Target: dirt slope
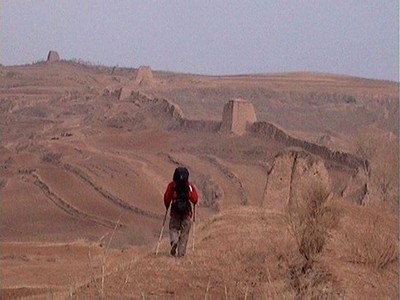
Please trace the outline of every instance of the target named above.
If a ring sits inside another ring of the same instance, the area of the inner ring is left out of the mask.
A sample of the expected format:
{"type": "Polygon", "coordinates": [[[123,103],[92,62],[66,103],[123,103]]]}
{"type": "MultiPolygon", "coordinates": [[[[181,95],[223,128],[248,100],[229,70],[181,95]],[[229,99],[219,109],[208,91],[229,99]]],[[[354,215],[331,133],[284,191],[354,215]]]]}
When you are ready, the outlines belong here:
{"type": "MultiPolygon", "coordinates": [[[[291,283],[291,279],[287,264],[290,260],[295,243],[288,231],[285,216],[276,212],[249,207],[229,209],[201,223],[197,232],[195,250],[191,250],[185,258],[177,260],[169,256],[167,239],[163,241],[159,256],[155,257],[154,252],[142,253],[128,260],[111,274],[105,278],[103,291],[93,282],[78,290],[74,295],[78,298],[95,297],[102,291],[107,298],[138,298],[142,297],[154,299],[202,299],[206,297],[214,299],[235,298],[269,299],[294,298],[296,293],[291,283]]],[[[345,238],[348,233],[349,219],[355,217],[360,221],[359,227],[367,227],[368,219],[374,211],[345,204],[349,213],[341,222],[339,228],[333,232],[333,236],[326,248],[315,263],[319,272],[329,275],[330,280],[316,287],[321,289],[321,294],[330,298],[363,299],[382,298],[395,298],[397,294],[397,286],[394,280],[398,275],[395,264],[390,265],[378,274],[370,267],[349,262],[348,242],[345,238]]],[[[395,227],[390,225],[393,219],[380,225],[393,237],[396,231],[395,227]]]]}

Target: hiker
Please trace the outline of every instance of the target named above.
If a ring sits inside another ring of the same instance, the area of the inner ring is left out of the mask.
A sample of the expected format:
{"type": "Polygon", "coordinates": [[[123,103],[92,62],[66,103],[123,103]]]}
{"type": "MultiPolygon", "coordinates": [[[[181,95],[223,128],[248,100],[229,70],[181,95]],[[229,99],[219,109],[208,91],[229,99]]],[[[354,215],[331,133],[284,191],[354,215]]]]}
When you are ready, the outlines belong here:
{"type": "Polygon", "coordinates": [[[196,189],[192,183],[188,181],[190,175],[186,167],[179,167],[174,170],[173,179],[168,185],[164,195],[164,203],[167,210],[171,204],[169,228],[170,234],[171,251],[169,252],[174,256],[183,257],[186,252],[186,246],[189,238],[189,234],[192,222],[191,219],[193,212],[191,203],[196,206],[198,199],[198,195],[196,189]]]}

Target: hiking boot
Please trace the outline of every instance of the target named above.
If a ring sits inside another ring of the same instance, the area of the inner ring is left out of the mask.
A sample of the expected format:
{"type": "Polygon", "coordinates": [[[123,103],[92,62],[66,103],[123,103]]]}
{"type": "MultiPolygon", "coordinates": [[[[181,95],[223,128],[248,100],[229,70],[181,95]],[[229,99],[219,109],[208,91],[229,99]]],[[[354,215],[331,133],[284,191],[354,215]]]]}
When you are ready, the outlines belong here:
{"type": "Polygon", "coordinates": [[[176,255],[177,243],[173,243],[171,248],[170,253],[173,257],[174,256],[176,255]]]}

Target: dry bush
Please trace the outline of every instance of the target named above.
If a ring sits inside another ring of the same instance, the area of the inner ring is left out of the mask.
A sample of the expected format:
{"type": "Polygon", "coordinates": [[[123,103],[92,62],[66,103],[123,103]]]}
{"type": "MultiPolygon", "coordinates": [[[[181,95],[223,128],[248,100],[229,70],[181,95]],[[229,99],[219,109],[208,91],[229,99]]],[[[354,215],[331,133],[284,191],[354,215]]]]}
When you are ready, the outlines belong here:
{"type": "Polygon", "coordinates": [[[398,259],[397,242],[395,236],[382,228],[382,220],[375,218],[359,230],[353,226],[345,230],[344,241],[347,256],[346,260],[356,264],[360,264],[372,267],[377,270],[383,270],[398,259]]]}
{"type": "Polygon", "coordinates": [[[388,141],[383,144],[381,149],[375,158],[372,163],[372,170],[371,179],[372,187],[375,191],[375,193],[380,199],[383,203],[387,204],[393,208],[397,211],[398,205],[398,182],[399,178],[398,165],[398,146],[397,141],[388,141]]]}
{"type": "Polygon", "coordinates": [[[282,272],[280,276],[285,279],[285,285],[283,289],[276,285],[275,281],[275,288],[280,292],[285,291],[286,295],[285,297],[274,297],[274,299],[334,299],[339,298],[343,294],[342,289],[335,278],[326,266],[322,264],[317,260],[309,261],[305,259],[303,255],[301,255],[293,240],[284,241],[280,246],[281,252],[278,258],[280,267],[282,272]]]}
{"type": "MultiPolygon", "coordinates": [[[[372,130],[360,132],[355,136],[355,141],[353,146],[354,150],[354,152],[364,160],[364,162],[369,161],[374,158],[376,154],[378,151],[379,143],[378,136],[379,135],[374,132],[369,132],[372,130]]],[[[369,168],[369,166],[368,165],[364,165],[364,169],[366,172],[369,168]]]]}
{"type": "Polygon", "coordinates": [[[110,235],[110,232],[108,232],[99,239],[95,245],[101,247],[102,249],[100,260],[100,274],[97,273],[96,267],[94,263],[94,259],[92,256],[90,246],[88,249],[88,264],[91,275],[91,282],[93,283],[97,293],[97,295],[100,299],[104,299],[105,295],[105,279],[107,275],[108,263],[108,259],[110,250],[110,246],[114,237],[114,235],[120,223],[121,216],[120,216],[114,227],[110,235]],[[109,237],[107,242],[107,236],[109,237]]]}
{"type": "Polygon", "coordinates": [[[287,248],[282,256],[288,278],[290,287],[295,291],[297,297],[311,299],[332,298],[340,294],[338,287],[331,273],[323,266],[315,262],[316,258],[322,251],[330,236],[330,231],[336,227],[339,221],[340,211],[334,202],[330,190],[320,182],[316,182],[307,188],[300,198],[291,199],[286,211],[286,219],[289,231],[294,239],[295,247],[287,248]]]}
{"type": "Polygon", "coordinates": [[[42,161],[46,163],[57,164],[59,164],[63,155],[62,153],[54,152],[51,151],[44,153],[42,157],[42,161]]]}
{"type": "Polygon", "coordinates": [[[290,285],[295,291],[297,298],[304,299],[331,299],[340,294],[337,284],[334,279],[332,274],[325,267],[318,265],[314,264],[311,266],[304,264],[300,259],[297,263],[293,263],[289,265],[290,285]]]}
{"type": "Polygon", "coordinates": [[[21,77],[21,73],[13,71],[8,71],[5,76],[7,78],[19,78],[21,77]]]}
{"type": "Polygon", "coordinates": [[[372,171],[372,181],[370,185],[370,188],[372,196],[371,199],[376,203],[370,203],[376,206],[380,206],[386,210],[394,213],[398,213],[399,205],[399,187],[398,183],[399,181],[397,165],[395,162],[391,163],[387,162],[388,163],[383,162],[382,164],[378,164],[372,171]]]}
{"type": "Polygon", "coordinates": [[[7,184],[8,180],[6,179],[4,179],[0,178],[0,190],[4,188],[7,184]]]}
{"type": "Polygon", "coordinates": [[[364,166],[366,172],[369,178],[368,187],[371,193],[376,196],[374,198],[392,208],[392,210],[397,211],[398,207],[398,184],[399,176],[398,168],[399,164],[398,139],[386,133],[374,128],[367,128],[355,135],[353,149],[355,153],[365,160],[368,160],[368,166],[364,166]]]}
{"type": "Polygon", "coordinates": [[[223,192],[219,186],[214,182],[210,176],[206,175],[198,175],[195,181],[196,186],[198,187],[202,194],[202,200],[201,205],[204,207],[210,208],[214,211],[219,211],[219,202],[222,197],[223,199],[223,192]]]}
{"type": "Polygon", "coordinates": [[[315,256],[322,251],[325,244],[329,236],[329,231],[337,226],[339,219],[339,209],[335,206],[331,193],[328,188],[318,182],[308,187],[300,198],[292,199],[287,208],[287,220],[289,229],[295,240],[297,245],[297,249],[302,256],[308,261],[312,261],[315,256]]]}

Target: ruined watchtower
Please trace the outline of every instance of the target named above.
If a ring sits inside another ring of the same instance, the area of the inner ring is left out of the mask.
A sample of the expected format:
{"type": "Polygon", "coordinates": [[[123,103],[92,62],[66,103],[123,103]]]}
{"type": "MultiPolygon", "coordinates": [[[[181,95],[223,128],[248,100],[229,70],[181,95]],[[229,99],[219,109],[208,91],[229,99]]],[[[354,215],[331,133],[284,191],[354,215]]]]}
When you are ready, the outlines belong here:
{"type": "Polygon", "coordinates": [[[224,105],[222,120],[221,131],[232,132],[236,134],[241,135],[246,131],[247,127],[257,121],[253,105],[249,102],[242,99],[233,99],[224,105]]]}
{"type": "Polygon", "coordinates": [[[55,62],[60,60],[60,58],[59,54],[55,51],[51,50],[52,51],[49,51],[47,58],[47,62],[55,62]]]}
{"type": "Polygon", "coordinates": [[[137,72],[135,80],[135,83],[139,85],[151,85],[153,81],[153,74],[151,69],[150,66],[140,66],[137,72]]]}

